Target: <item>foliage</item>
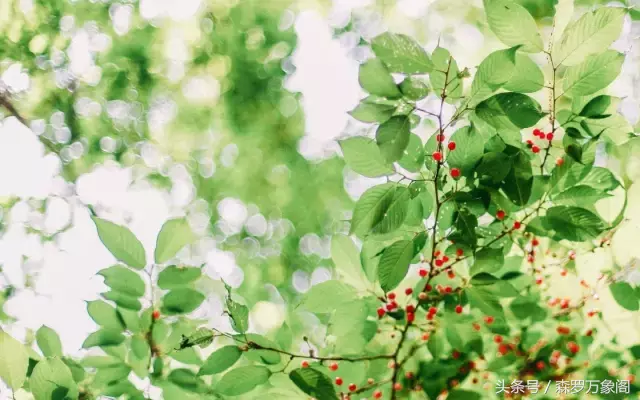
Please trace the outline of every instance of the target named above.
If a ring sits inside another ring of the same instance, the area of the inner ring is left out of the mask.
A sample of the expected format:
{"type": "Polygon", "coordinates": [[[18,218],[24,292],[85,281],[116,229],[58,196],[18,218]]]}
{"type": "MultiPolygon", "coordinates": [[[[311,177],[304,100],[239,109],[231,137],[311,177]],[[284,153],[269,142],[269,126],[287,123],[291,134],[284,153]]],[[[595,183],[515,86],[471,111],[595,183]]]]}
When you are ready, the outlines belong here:
{"type": "MultiPolygon", "coordinates": [[[[143,379],[162,391],[162,399],[283,398],[347,399],[356,396],[397,399],[448,397],[470,399],[488,396],[478,384],[478,375],[541,380],[611,376],[609,369],[632,376],[638,373],[639,348],[626,349],[615,342],[597,343],[587,318],[601,318],[597,311],[584,309],[596,288],[606,287],[622,308],[632,312],[640,309],[640,291],[610,270],[595,283],[579,282],[584,290],[581,300],[552,298],[546,286],[553,273],[574,274],[575,258],[608,245],[624,218],[624,205],[612,217],[599,214],[596,201],[622,195],[626,206],[627,182],[596,163],[596,148],[614,149],[635,139],[632,128],[616,110],[617,99],[603,92],[619,75],[625,55],[609,48],[620,34],[627,9],[602,6],[559,28],[566,17],[547,2],[484,0],[487,25],[506,48],[488,54],[473,73],[456,62],[455,55],[440,44],[430,55],[416,40],[404,34],[384,33],[371,40],[372,57],[361,64],[357,78],[366,95],[350,116],[371,127],[375,137],[353,136],[339,141],[345,164],[358,175],[387,180],[366,190],[355,203],[348,229],[332,229],[331,254],[337,277],[314,285],[301,297],[288,296],[285,322],[274,332],[259,334],[252,331],[251,314],[263,281],[255,279],[239,290],[224,283],[224,319],[231,329],[216,329],[192,314],[206,302],[208,281],[200,265],[185,265],[177,255],[198,238],[184,217],[164,221],[152,249],[147,249],[131,230],[89,207],[98,237],[118,263],[98,272],[109,290],[98,300],[87,302],[87,313],[99,327],[84,340],[85,357],[68,357],[55,330],[43,325],[34,335],[39,353],[0,330],[0,377],[14,392],[29,391],[36,400],[97,398],[103,396],[145,400],[149,394],[134,383],[143,379]],[[559,39],[545,38],[535,19],[555,12],[559,39]],[[304,317],[326,325],[326,338],[306,329],[304,317]],[[425,142],[418,132],[426,126],[436,126],[425,142]],[[540,67],[531,55],[545,56],[547,64],[540,67]]],[[[289,118],[269,111],[272,85],[281,83],[281,72],[262,58],[269,48],[247,49],[241,26],[251,26],[273,10],[259,7],[247,22],[242,5],[212,16],[215,27],[193,64],[206,66],[212,56],[207,46],[222,54],[238,42],[225,103],[225,123],[248,134],[239,140],[241,150],[260,148],[267,152],[294,146],[300,115],[289,118]],[[257,134],[265,123],[282,131],[275,144],[257,134]]],[[[303,198],[254,199],[268,210],[281,208],[299,232],[288,238],[282,258],[293,264],[298,260],[294,250],[302,233],[326,230],[327,204],[346,204],[344,193],[327,200],[322,194],[342,184],[334,159],[317,170],[298,154],[285,153],[263,164],[244,159],[246,170],[257,171],[281,162],[302,172],[291,185],[311,189],[303,198]]],[[[133,84],[147,108],[156,78],[149,71],[153,58],[144,49],[151,27],[136,28],[140,40],[114,44],[112,57],[122,63],[86,94],[104,92],[115,98],[133,84]]],[[[106,121],[77,121],[70,105],[76,92],[42,103],[67,104],[66,124],[81,126],[73,134],[99,141],[84,131],[107,126],[106,121]]],[[[122,154],[148,133],[130,126],[123,130],[122,154]]],[[[293,43],[290,35],[267,25],[263,41],[293,43]]],[[[195,184],[200,197],[211,203],[220,189],[201,180],[195,184]]],[[[88,166],[79,161],[65,164],[66,177],[72,180],[88,166]]],[[[215,183],[237,186],[233,170],[215,183]]],[[[257,182],[257,193],[275,190],[270,183],[257,182]]],[[[63,146],[50,142],[49,150],[60,154],[63,146]]],[[[202,117],[211,120],[212,111],[202,106],[202,117]]]]}

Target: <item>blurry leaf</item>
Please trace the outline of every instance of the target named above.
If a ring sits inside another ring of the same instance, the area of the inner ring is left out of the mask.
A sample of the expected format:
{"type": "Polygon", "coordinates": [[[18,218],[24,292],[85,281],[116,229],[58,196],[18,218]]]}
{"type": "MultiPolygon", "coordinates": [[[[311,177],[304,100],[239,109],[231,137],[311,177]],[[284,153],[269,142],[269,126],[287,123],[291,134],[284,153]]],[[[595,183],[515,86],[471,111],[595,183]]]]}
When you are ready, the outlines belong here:
{"type": "Polygon", "coordinates": [[[196,376],[194,372],[188,369],[181,368],[183,369],[176,369],[172,370],[167,378],[170,381],[180,387],[191,392],[202,393],[207,391],[206,385],[201,379],[196,376]]]}
{"type": "Polygon", "coordinates": [[[217,350],[210,355],[200,369],[198,373],[200,376],[217,374],[226,370],[232,366],[238,361],[242,354],[241,350],[236,346],[226,346],[217,350]]]}
{"type": "Polygon", "coordinates": [[[186,219],[182,218],[167,220],[163,225],[157,237],[156,245],[154,254],[155,262],[160,264],[165,262],[172,258],[185,246],[193,242],[196,238],[191,229],[186,219]]]}
{"type": "Polygon", "coordinates": [[[162,299],[162,305],[161,312],[167,315],[172,315],[188,313],[197,309],[205,299],[205,297],[202,293],[190,288],[180,288],[169,291],[162,299]]]}
{"type": "Polygon", "coordinates": [[[481,287],[470,287],[465,290],[469,303],[473,308],[477,308],[487,315],[497,318],[503,318],[504,314],[503,309],[499,302],[497,297],[489,291],[481,287]]]}
{"type": "Polygon", "coordinates": [[[487,20],[490,28],[503,43],[509,46],[523,45],[521,50],[525,52],[539,52],[544,50],[543,43],[535,21],[529,12],[523,7],[509,0],[484,0],[484,8],[487,15],[487,20]]]}
{"type": "Polygon", "coordinates": [[[318,400],[338,400],[338,397],[333,385],[331,379],[321,372],[312,368],[300,368],[290,372],[289,376],[295,385],[306,394],[318,400]]]}
{"type": "Polygon", "coordinates": [[[160,288],[166,290],[188,285],[190,283],[198,279],[201,275],[201,269],[193,267],[184,267],[170,266],[162,270],[158,275],[158,281],[157,283],[160,288]]]}
{"type": "Polygon", "coordinates": [[[373,140],[363,137],[353,137],[339,142],[344,156],[345,162],[354,172],[367,177],[374,177],[390,175],[395,172],[391,164],[385,160],[379,148],[373,140]]]}
{"type": "Polygon", "coordinates": [[[331,256],[336,267],[336,270],[344,282],[353,286],[359,290],[366,290],[369,285],[366,284],[368,280],[364,273],[360,258],[360,252],[352,240],[348,236],[340,235],[334,235],[331,240],[331,256]]]}
{"type": "Polygon", "coordinates": [[[369,123],[382,123],[389,119],[394,113],[396,107],[390,105],[361,102],[355,109],[349,112],[352,117],[362,122],[369,123]]]}
{"type": "Polygon", "coordinates": [[[19,342],[5,332],[0,330],[0,361],[0,377],[5,384],[15,391],[21,388],[26,378],[29,365],[29,357],[25,347],[19,342]]]}
{"type": "Polygon", "coordinates": [[[63,354],[62,349],[62,344],[58,335],[54,330],[44,325],[37,330],[36,334],[36,338],[38,346],[42,352],[45,357],[62,357],[63,354]]]}
{"type": "Polygon", "coordinates": [[[144,295],[145,291],[145,284],[139,274],[122,266],[117,265],[101,270],[96,274],[104,276],[105,284],[115,290],[135,297],[140,297],[144,295]]]}
{"type": "Polygon", "coordinates": [[[616,78],[619,74],[624,60],[624,55],[614,50],[609,50],[600,54],[588,56],[584,62],[578,65],[568,68],[564,75],[563,88],[565,93],[575,96],[584,96],[592,94],[610,85],[616,78]]]}
{"type": "Polygon", "coordinates": [[[620,306],[630,311],[637,311],[640,309],[638,297],[637,297],[633,288],[629,283],[625,282],[615,282],[610,285],[610,290],[613,297],[620,306]]]}
{"type": "Polygon", "coordinates": [[[406,78],[400,83],[399,88],[403,95],[405,97],[411,100],[419,100],[425,98],[429,92],[429,88],[428,84],[424,81],[418,78],[410,76],[406,78]]]}
{"type": "Polygon", "coordinates": [[[433,68],[433,64],[425,50],[415,40],[408,36],[403,34],[396,34],[387,32],[373,38],[371,46],[376,55],[387,67],[389,71],[408,74],[425,74],[430,72],[433,68]]]}
{"type": "Polygon", "coordinates": [[[367,61],[360,66],[359,75],[359,80],[360,84],[364,90],[373,95],[389,98],[394,98],[401,97],[401,94],[399,90],[387,68],[380,60],[375,58],[367,61]]]}
{"type": "Polygon", "coordinates": [[[92,217],[97,229],[101,241],[113,255],[118,260],[133,268],[139,269],[143,269],[146,264],[145,250],[141,243],[129,229],[123,226],[96,217],[92,217]]]}
{"type": "Polygon", "coordinates": [[[476,275],[482,273],[490,273],[495,272],[501,269],[504,264],[504,252],[500,249],[487,247],[481,250],[475,254],[475,261],[470,271],[472,275],[476,275]]]}
{"type": "Polygon", "coordinates": [[[182,336],[179,349],[184,349],[193,347],[198,346],[203,348],[209,345],[213,342],[214,337],[213,330],[206,328],[201,328],[188,336],[182,336]]]}
{"type": "Polygon", "coordinates": [[[35,400],[49,400],[76,399],[78,396],[78,389],[73,379],[71,372],[64,362],[57,358],[48,358],[39,362],[34,369],[30,378],[30,388],[35,400]]]}
{"type": "Polygon", "coordinates": [[[330,280],[315,285],[305,294],[300,304],[305,310],[315,313],[330,313],[340,306],[357,298],[357,291],[351,286],[336,280],[330,280]]]}
{"type": "Polygon", "coordinates": [[[556,206],[547,210],[546,219],[551,228],[555,230],[559,235],[571,241],[584,241],[596,238],[601,233],[606,229],[606,224],[595,214],[583,208],[567,206],[556,206]]]}
{"type": "Polygon", "coordinates": [[[282,358],[279,352],[271,349],[279,349],[277,345],[272,341],[261,335],[249,333],[236,336],[237,340],[246,341],[250,347],[250,351],[244,352],[246,358],[252,361],[272,365],[280,364],[282,358]]]}
{"type": "Polygon", "coordinates": [[[227,310],[230,314],[232,327],[236,332],[243,333],[247,331],[249,327],[248,319],[249,315],[249,311],[248,307],[244,305],[227,298],[227,310]]]}
{"type": "Polygon", "coordinates": [[[215,386],[216,391],[226,396],[238,396],[249,392],[258,386],[267,382],[272,373],[266,367],[260,366],[245,366],[237,368],[226,373],[215,386]]]}

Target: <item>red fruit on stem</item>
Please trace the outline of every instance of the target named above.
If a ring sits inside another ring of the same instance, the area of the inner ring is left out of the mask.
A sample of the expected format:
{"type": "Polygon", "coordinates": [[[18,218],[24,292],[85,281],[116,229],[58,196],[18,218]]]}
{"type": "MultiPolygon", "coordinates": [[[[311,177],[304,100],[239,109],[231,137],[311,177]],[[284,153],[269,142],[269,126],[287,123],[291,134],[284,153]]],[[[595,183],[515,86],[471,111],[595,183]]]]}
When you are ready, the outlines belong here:
{"type": "Polygon", "coordinates": [[[407,313],[407,322],[409,323],[413,323],[415,319],[415,314],[413,313],[407,313]]]}
{"type": "Polygon", "coordinates": [[[385,310],[382,308],[378,308],[377,310],[377,314],[379,318],[382,318],[385,314],[385,310]]]}
{"type": "Polygon", "coordinates": [[[432,306],[432,307],[429,308],[428,313],[431,314],[436,314],[437,312],[437,308],[436,308],[432,306]]]}
{"type": "Polygon", "coordinates": [[[464,253],[463,249],[458,248],[457,250],[456,248],[456,255],[457,257],[461,257],[465,254],[464,253]]]}
{"type": "Polygon", "coordinates": [[[463,307],[461,305],[457,305],[455,308],[455,312],[458,314],[461,314],[463,310],[463,307]]]}
{"type": "Polygon", "coordinates": [[[545,364],[544,361],[541,360],[536,363],[536,367],[538,370],[542,370],[545,368],[545,364]]]}
{"type": "Polygon", "coordinates": [[[506,214],[507,213],[503,210],[498,210],[496,213],[496,218],[499,220],[503,220],[505,218],[506,214]]]}
{"type": "Polygon", "coordinates": [[[453,142],[449,142],[448,147],[449,150],[452,151],[456,149],[456,143],[452,141],[453,142]]]}
{"type": "Polygon", "coordinates": [[[353,384],[349,384],[348,388],[350,392],[356,391],[357,387],[356,385],[352,383],[353,384]]]}
{"type": "Polygon", "coordinates": [[[412,288],[409,288],[405,289],[405,294],[407,295],[411,295],[413,293],[413,289],[412,288]]]}
{"type": "Polygon", "coordinates": [[[373,394],[373,397],[376,399],[381,399],[383,394],[382,393],[380,390],[376,390],[373,394]]]}
{"type": "Polygon", "coordinates": [[[503,339],[501,335],[495,335],[493,340],[494,340],[495,343],[502,343],[503,339]]]}
{"type": "Polygon", "coordinates": [[[415,307],[412,305],[407,305],[406,308],[405,307],[407,313],[414,313],[415,311],[415,307]]]}
{"type": "Polygon", "coordinates": [[[442,153],[441,153],[437,151],[432,154],[433,159],[437,162],[440,162],[442,159],[442,153]]]}
{"type": "Polygon", "coordinates": [[[427,274],[427,270],[425,269],[420,269],[419,272],[420,277],[425,277],[427,274]]]}
{"type": "Polygon", "coordinates": [[[304,360],[301,364],[302,368],[308,368],[309,366],[309,365],[308,361],[304,360]]]}
{"type": "Polygon", "coordinates": [[[339,386],[343,384],[343,379],[340,377],[336,377],[335,380],[335,384],[339,386]]]}
{"type": "Polygon", "coordinates": [[[520,221],[515,221],[513,225],[513,228],[517,230],[518,229],[520,229],[522,224],[521,223],[520,221]]]}
{"type": "Polygon", "coordinates": [[[451,279],[455,278],[455,274],[454,272],[450,270],[449,272],[448,270],[448,277],[451,279]]]}
{"type": "Polygon", "coordinates": [[[473,329],[477,331],[480,331],[481,330],[481,326],[477,323],[474,322],[472,325],[473,329]]]}
{"type": "Polygon", "coordinates": [[[445,263],[449,261],[449,257],[445,255],[442,257],[443,262],[445,263]]]}
{"type": "Polygon", "coordinates": [[[500,344],[498,348],[498,352],[503,356],[508,353],[509,349],[509,347],[504,344],[500,344]]]}
{"type": "Polygon", "coordinates": [[[578,353],[580,349],[579,345],[576,343],[572,341],[568,343],[567,342],[567,347],[570,352],[574,354],[578,353]]]}
{"type": "Polygon", "coordinates": [[[546,139],[549,141],[552,141],[554,137],[553,133],[549,133],[546,135],[546,139]]]}
{"type": "Polygon", "coordinates": [[[557,329],[556,328],[558,334],[564,335],[568,335],[570,332],[570,328],[565,326],[558,326],[557,329]]]}
{"type": "Polygon", "coordinates": [[[445,135],[441,134],[437,134],[439,135],[436,135],[436,138],[437,142],[444,142],[445,140],[445,135]]]}
{"type": "Polygon", "coordinates": [[[568,271],[563,269],[561,272],[561,276],[563,276],[563,277],[567,275],[568,272],[566,272],[568,271]]]}
{"type": "Polygon", "coordinates": [[[534,129],[533,131],[533,135],[537,137],[539,137],[542,133],[543,132],[539,129],[534,129]]]}
{"type": "Polygon", "coordinates": [[[427,291],[431,291],[433,288],[431,284],[427,284],[425,287],[426,292],[427,291]]]}
{"type": "Polygon", "coordinates": [[[489,325],[493,323],[494,321],[494,317],[492,316],[485,316],[484,319],[485,323],[489,325]]]}
{"type": "Polygon", "coordinates": [[[556,161],[556,166],[560,167],[561,166],[564,164],[564,159],[562,158],[558,158],[556,161]]]}
{"type": "Polygon", "coordinates": [[[423,333],[422,338],[423,341],[427,341],[428,340],[430,336],[429,333],[423,333]]]}
{"type": "Polygon", "coordinates": [[[154,320],[158,320],[160,317],[160,312],[158,310],[154,310],[152,314],[153,321],[154,320]]]}
{"type": "Polygon", "coordinates": [[[540,152],[540,148],[536,145],[533,145],[531,149],[533,153],[538,153],[540,152]]]}
{"type": "Polygon", "coordinates": [[[445,293],[450,293],[452,292],[452,288],[450,286],[446,286],[444,289],[445,293]]]}
{"type": "Polygon", "coordinates": [[[534,247],[539,245],[539,240],[536,238],[534,238],[531,243],[534,247]]]}
{"type": "Polygon", "coordinates": [[[338,364],[334,362],[333,362],[329,365],[329,369],[332,371],[336,371],[338,368],[338,364]]]}
{"type": "Polygon", "coordinates": [[[452,177],[455,179],[459,178],[461,174],[460,170],[457,168],[452,168],[450,172],[452,177]]]}
{"type": "Polygon", "coordinates": [[[426,300],[428,296],[427,293],[423,292],[420,292],[418,296],[418,299],[422,301],[426,300]]]}
{"type": "Polygon", "coordinates": [[[541,278],[537,278],[535,282],[537,285],[541,285],[543,283],[543,279],[541,278]]]}
{"type": "Polygon", "coordinates": [[[435,264],[437,267],[441,267],[443,264],[443,260],[441,259],[437,259],[435,260],[435,264]]]}
{"type": "Polygon", "coordinates": [[[456,351],[458,350],[453,350],[452,354],[452,358],[454,359],[458,359],[460,356],[460,352],[456,351]]]}
{"type": "Polygon", "coordinates": [[[395,391],[399,391],[402,390],[402,385],[398,382],[396,382],[393,386],[393,388],[395,391]]]}
{"type": "Polygon", "coordinates": [[[388,299],[393,300],[397,297],[396,296],[395,293],[391,292],[387,294],[388,299]]]}

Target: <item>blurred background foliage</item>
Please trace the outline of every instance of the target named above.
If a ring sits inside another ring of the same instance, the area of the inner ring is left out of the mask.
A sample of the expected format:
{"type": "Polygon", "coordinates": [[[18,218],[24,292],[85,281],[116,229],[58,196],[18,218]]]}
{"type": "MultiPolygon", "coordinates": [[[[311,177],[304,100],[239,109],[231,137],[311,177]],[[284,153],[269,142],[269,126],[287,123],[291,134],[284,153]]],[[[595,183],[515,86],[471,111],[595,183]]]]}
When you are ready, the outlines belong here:
{"type": "MultiPolygon", "coordinates": [[[[350,44],[349,57],[359,62],[367,55],[366,41],[384,29],[411,34],[432,50],[439,41],[449,47],[463,65],[473,68],[479,57],[461,50],[476,42],[478,56],[496,44],[486,24],[481,1],[457,0],[333,0],[204,0],[200,1],[112,0],[3,0],[0,4],[0,72],[12,105],[49,151],[60,156],[62,177],[71,184],[100,165],[119,165],[132,168],[135,182],[151,185],[169,193],[187,185],[187,201],[178,202],[202,236],[215,238],[216,247],[233,253],[245,276],[239,291],[250,304],[270,297],[268,283],[274,285],[285,298],[298,296],[291,283],[296,270],[311,275],[319,266],[330,267],[329,235],[345,230],[354,198],[347,189],[350,184],[343,160],[335,152],[335,139],[327,132],[327,156],[311,158],[300,152],[301,142],[309,130],[303,94],[287,90],[287,82],[296,72],[295,54],[298,44],[296,18],[302,12],[314,12],[325,18],[334,38],[350,44]],[[222,217],[219,211],[226,198],[240,211],[239,224],[222,217]]],[[[549,30],[557,0],[514,0],[526,7],[542,27],[549,30]]],[[[629,165],[630,156],[640,144],[636,143],[618,151],[618,158],[608,163],[629,182],[637,179],[637,165],[629,165]]],[[[7,196],[2,202],[6,215],[19,196],[7,196]]],[[[580,0],[575,3],[585,8],[607,1],[580,0]]],[[[0,306],[14,289],[6,286],[0,294],[0,306]]],[[[42,200],[29,204],[36,210],[47,206],[42,200]]],[[[347,132],[361,129],[351,121],[345,128],[347,132]]],[[[203,259],[194,248],[190,261],[203,259]]],[[[43,240],[55,240],[55,233],[43,236],[43,240]]],[[[634,22],[631,35],[639,29],[634,22]]],[[[13,112],[4,108],[5,117],[13,112]]]]}

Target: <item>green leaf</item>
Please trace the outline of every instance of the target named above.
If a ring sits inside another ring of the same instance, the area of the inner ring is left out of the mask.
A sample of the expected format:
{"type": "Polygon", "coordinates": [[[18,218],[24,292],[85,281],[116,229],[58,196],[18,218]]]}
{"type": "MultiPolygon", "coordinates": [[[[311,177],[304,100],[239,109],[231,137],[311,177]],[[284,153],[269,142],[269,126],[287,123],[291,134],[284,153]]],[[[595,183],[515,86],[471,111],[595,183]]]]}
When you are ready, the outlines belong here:
{"type": "Polygon", "coordinates": [[[583,63],[568,68],[564,75],[563,85],[564,93],[574,96],[587,96],[603,89],[611,84],[620,73],[624,58],[623,54],[613,50],[609,50],[600,54],[588,56],[583,63]]]}
{"type": "Polygon", "coordinates": [[[178,369],[172,370],[168,377],[167,376],[168,380],[185,390],[192,392],[199,393],[203,393],[207,391],[206,385],[201,379],[196,376],[194,372],[188,369],[182,368],[178,369]]]}
{"type": "Polygon", "coordinates": [[[398,162],[401,167],[411,172],[419,172],[422,167],[424,163],[425,158],[424,147],[422,141],[418,135],[411,133],[409,139],[409,143],[402,157],[398,162]]]}
{"type": "Polygon", "coordinates": [[[26,377],[29,365],[29,356],[24,345],[16,340],[5,332],[0,330],[0,361],[0,378],[4,383],[15,391],[22,387],[26,377]]]}
{"type": "Polygon", "coordinates": [[[65,363],[58,358],[48,358],[39,362],[35,367],[30,378],[30,388],[35,400],[49,400],[78,399],[78,389],[73,379],[71,372],[65,363]]]}
{"type": "Polygon", "coordinates": [[[86,349],[89,348],[99,346],[114,346],[124,342],[125,338],[119,331],[115,331],[104,329],[97,331],[92,333],[87,337],[83,343],[82,348],[86,349]]]}
{"type": "Polygon", "coordinates": [[[171,315],[183,314],[191,312],[197,309],[205,299],[205,297],[202,293],[190,288],[179,288],[171,291],[162,298],[162,307],[161,309],[164,314],[171,315]]]}
{"type": "Polygon", "coordinates": [[[330,378],[318,370],[311,368],[300,368],[290,372],[289,377],[296,386],[306,394],[318,400],[337,400],[338,396],[330,378]]]}
{"type": "Polygon", "coordinates": [[[248,307],[244,305],[227,298],[227,308],[231,318],[232,327],[236,332],[243,333],[247,331],[249,326],[248,320],[249,316],[249,311],[248,307]]]}
{"type": "Polygon", "coordinates": [[[602,7],[592,11],[586,12],[582,17],[568,26],[565,30],[560,40],[554,47],[552,51],[552,56],[554,65],[574,65],[583,61],[588,55],[600,53],[608,49],[611,44],[618,38],[621,32],[626,12],[625,8],[609,7],[602,7]]]}
{"type": "Polygon", "coordinates": [[[200,328],[193,333],[188,336],[182,336],[179,348],[180,350],[193,347],[198,346],[202,348],[206,347],[212,343],[214,338],[213,330],[206,328],[200,328]]]}
{"type": "Polygon", "coordinates": [[[502,182],[510,172],[512,167],[512,161],[510,157],[504,153],[494,152],[488,152],[483,155],[481,162],[475,171],[481,176],[488,176],[494,184],[502,182]]]}
{"type": "Polygon", "coordinates": [[[370,103],[366,102],[361,102],[355,109],[349,112],[352,117],[362,122],[369,123],[382,123],[389,119],[394,114],[396,107],[391,105],[370,103]]]}
{"type": "Polygon", "coordinates": [[[395,116],[379,126],[376,132],[376,141],[381,154],[382,154],[386,161],[390,163],[397,161],[402,157],[406,148],[409,143],[410,127],[410,120],[405,116],[395,116]]]}
{"type": "Polygon", "coordinates": [[[260,385],[266,383],[272,373],[265,366],[246,366],[234,369],[225,374],[215,387],[216,391],[226,396],[238,396],[251,391],[260,385]]]}
{"type": "Polygon", "coordinates": [[[104,282],[106,285],[119,292],[130,295],[134,297],[142,297],[145,293],[145,284],[139,274],[122,266],[116,265],[102,270],[96,273],[104,277],[104,282]]]}
{"type": "Polygon", "coordinates": [[[357,298],[357,292],[353,287],[337,280],[330,280],[315,285],[305,294],[300,304],[305,310],[315,313],[330,313],[340,306],[357,298]]]}
{"type": "Polygon", "coordinates": [[[386,161],[379,148],[373,140],[363,137],[353,137],[339,142],[346,163],[354,172],[367,177],[376,177],[390,175],[395,172],[391,163],[386,161]]]}
{"type": "Polygon", "coordinates": [[[473,171],[477,163],[483,156],[484,141],[481,135],[476,131],[470,127],[464,127],[457,130],[452,136],[450,140],[456,143],[456,149],[448,154],[447,161],[452,168],[459,168],[462,172],[463,175],[473,171]]]}
{"type": "Polygon", "coordinates": [[[475,254],[475,261],[471,269],[471,275],[477,275],[481,273],[491,273],[500,270],[504,264],[504,252],[498,248],[484,248],[475,254]]]}
{"type": "Polygon", "coordinates": [[[606,95],[599,95],[590,100],[582,109],[578,115],[589,118],[603,118],[609,116],[615,112],[619,103],[621,99],[619,98],[606,95]]]}
{"type": "Polygon", "coordinates": [[[155,262],[160,264],[165,262],[172,258],[185,246],[192,243],[196,238],[185,218],[178,218],[166,221],[163,225],[157,237],[156,245],[154,254],[155,262]]]}
{"type": "Polygon", "coordinates": [[[502,186],[503,190],[509,199],[515,204],[519,206],[525,206],[528,202],[531,196],[534,181],[532,167],[527,155],[520,150],[513,159],[513,164],[511,169],[507,175],[502,186]]]}
{"type": "Polygon", "coordinates": [[[421,79],[412,76],[406,78],[400,83],[399,88],[405,98],[412,100],[420,100],[426,97],[429,93],[429,87],[427,83],[421,79]]]}
{"type": "Polygon", "coordinates": [[[586,185],[581,184],[581,185],[574,186],[560,193],[554,198],[554,202],[559,205],[569,205],[587,207],[593,206],[596,202],[605,198],[610,197],[610,195],[602,191],[586,185]]]}
{"type": "Polygon", "coordinates": [[[158,275],[158,286],[162,289],[168,290],[188,285],[192,282],[201,277],[201,269],[194,267],[184,267],[170,266],[162,270],[158,275]]]}
{"type": "Polygon", "coordinates": [[[463,90],[463,81],[457,64],[455,60],[451,55],[449,51],[441,47],[437,47],[433,54],[434,71],[431,72],[430,77],[431,84],[435,93],[441,97],[444,93],[449,102],[454,101],[462,96],[463,90]]]}
{"type": "Polygon", "coordinates": [[[480,287],[470,287],[465,290],[469,302],[472,307],[479,309],[486,314],[498,318],[504,318],[504,314],[503,309],[498,300],[497,296],[487,289],[480,287]]]}
{"type": "Polygon", "coordinates": [[[380,60],[375,58],[367,61],[360,66],[359,75],[359,81],[362,88],[372,95],[388,98],[394,98],[401,97],[401,93],[398,88],[387,68],[380,60]]]}
{"type": "Polygon", "coordinates": [[[396,242],[384,250],[378,266],[378,279],[383,290],[387,292],[397,287],[406,275],[409,268],[410,263],[414,256],[414,243],[410,240],[402,240],[396,242]]]}
{"type": "Polygon", "coordinates": [[[547,210],[546,220],[550,227],[556,231],[559,236],[571,241],[584,241],[594,239],[606,229],[606,224],[595,214],[583,208],[567,206],[556,206],[547,210]]]}
{"type": "Polygon", "coordinates": [[[123,226],[96,217],[92,217],[97,229],[99,237],[102,242],[113,255],[118,260],[131,267],[138,269],[143,269],[146,265],[146,261],[145,250],[141,243],[129,229],[123,226]]]}
{"type": "Polygon", "coordinates": [[[142,331],[141,326],[141,319],[139,313],[136,311],[131,310],[122,308],[119,308],[118,311],[119,316],[124,322],[126,328],[133,333],[137,333],[142,331]]]}
{"type": "Polygon", "coordinates": [[[640,309],[639,300],[635,293],[634,289],[629,283],[625,282],[615,282],[610,285],[610,290],[613,297],[619,305],[627,310],[632,311],[637,311],[640,309]]]}
{"type": "Polygon", "coordinates": [[[217,350],[210,355],[200,369],[198,373],[199,376],[212,375],[220,373],[230,368],[240,359],[242,352],[237,346],[233,346],[225,346],[217,350]]]}
{"type": "Polygon", "coordinates": [[[105,299],[110,300],[116,303],[119,307],[133,310],[138,311],[143,307],[138,299],[126,293],[121,292],[117,291],[109,291],[111,292],[102,293],[102,295],[105,299]]]}
{"type": "Polygon", "coordinates": [[[369,189],[363,194],[357,202],[354,210],[351,225],[351,232],[361,237],[365,236],[371,231],[375,233],[388,233],[400,227],[406,217],[408,207],[409,193],[408,189],[404,186],[389,182],[369,189]]]}
{"type": "Polygon", "coordinates": [[[387,32],[375,37],[372,41],[371,46],[375,54],[387,67],[392,72],[411,74],[425,74],[430,72],[433,68],[433,64],[425,50],[415,40],[408,36],[403,34],[396,34],[387,32]]]}
{"type": "Polygon", "coordinates": [[[513,47],[508,49],[495,51],[485,58],[479,66],[472,83],[470,97],[468,101],[468,106],[473,107],[482,100],[491,94],[509,81],[515,71],[515,58],[518,47],[513,47]]]}
{"type": "Polygon", "coordinates": [[[581,184],[586,185],[598,189],[606,191],[610,191],[615,189],[621,186],[621,184],[613,174],[608,169],[600,167],[594,167],[589,170],[587,175],[581,180],[581,184]]]}
{"type": "Polygon", "coordinates": [[[527,55],[518,53],[516,56],[515,67],[510,79],[502,87],[510,92],[531,93],[537,92],[542,89],[544,85],[544,75],[539,66],[527,55]]]}
{"type": "Polygon", "coordinates": [[[62,357],[63,354],[62,349],[62,344],[58,335],[54,330],[48,327],[43,325],[37,330],[36,335],[36,339],[38,346],[42,352],[45,357],[62,357]]]}
{"type": "Polygon", "coordinates": [[[105,302],[100,300],[87,302],[87,310],[90,317],[99,325],[105,329],[112,331],[120,332],[125,328],[115,308],[105,302]]]}
{"type": "Polygon", "coordinates": [[[366,290],[368,286],[366,284],[367,280],[360,259],[360,252],[354,243],[349,237],[342,235],[333,235],[331,242],[331,256],[336,267],[336,271],[344,282],[352,285],[358,289],[366,290]]]}
{"type": "Polygon", "coordinates": [[[272,349],[278,349],[276,344],[263,336],[257,334],[247,333],[247,334],[235,336],[236,338],[246,342],[251,346],[250,351],[244,353],[246,358],[252,361],[258,362],[270,365],[275,365],[281,363],[281,358],[280,353],[272,349]]]}
{"type": "Polygon", "coordinates": [[[477,116],[499,130],[503,130],[518,131],[522,129],[533,127],[546,114],[542,112],[540,104],[532,98],[524,94],[520,93],[507,92],[497,94],[478,104],[475,111],[477,116]]]}
{"type": "Polygon", "coordinates": [[[521,50],[525,52],[539,52],[544,50],[543,42],[534,19],[525,8],[514,2],[509,0],[485,0],[483,1],[488,23],[490,28],[498,38],[505,44],[509,46],[513,46],[522,45],[521,50]]]}

